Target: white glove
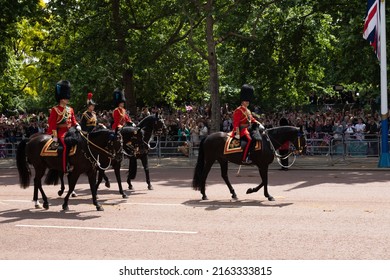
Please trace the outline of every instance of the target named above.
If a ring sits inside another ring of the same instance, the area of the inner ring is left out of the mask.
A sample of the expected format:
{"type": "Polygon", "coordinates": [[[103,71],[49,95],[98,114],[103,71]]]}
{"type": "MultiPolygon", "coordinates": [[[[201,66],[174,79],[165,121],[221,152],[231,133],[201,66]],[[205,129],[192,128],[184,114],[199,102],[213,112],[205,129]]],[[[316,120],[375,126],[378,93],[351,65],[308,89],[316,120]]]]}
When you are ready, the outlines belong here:
{"type": "Polygon", "coordinates": [[[265,128],[260,122],[259,125],[259,130],[265,130],[265,128]]]}
{"type": "Polygon", "coordinates": [[[54,142],[58,142],[58,138],[56,137],[54,137],[52,138],[54,142]]]}
{"type": "Polygon", "coordinates": [[[82,130],[80,125],[76,125],[76,130],[80,132],[82,130]]]}

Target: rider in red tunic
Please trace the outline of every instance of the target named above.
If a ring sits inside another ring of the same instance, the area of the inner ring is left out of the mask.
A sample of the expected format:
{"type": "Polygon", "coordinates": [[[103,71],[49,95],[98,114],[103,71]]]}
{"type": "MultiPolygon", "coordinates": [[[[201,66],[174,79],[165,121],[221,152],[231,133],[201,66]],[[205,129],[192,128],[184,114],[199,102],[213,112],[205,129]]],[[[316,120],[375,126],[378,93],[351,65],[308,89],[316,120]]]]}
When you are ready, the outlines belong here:
{"type": "Polygon", "coordinates": [[[75,116],[73,109],[68,105],[71,93],[71,86],[69,81],[63,80],[65,81],[60,81],[56,84],[55,95],[56,100],[59,104],[59,105],[52,107],[50,111],[50,115],[48,121],[48,128],[47,133],[52,136],[54,141],[58,142],[59,139],[63,148],[62,162],[63,164],[63,172],[66,173],[71,172],[73,168],[67,166],[67,159],[68,153],[66,145],[64,140],[66,134],[70,127],[75,126],[77,130],[81,131],[81,128],[77,122],[75,116]]]}
{"type": "Polygon", "coordinates": [[[253,86],[245,84],[241,87],[240,97],[241,105],[237,108],[235,110],[233,114],[233,131],[235,139],[240,139],[241,137],[245,137],[247,143],[244,149],[242,160],[242,164],[250,164],[253,162],[249,158],[248,153],[250,149],[251,145],[252,139],[248,130],[251,123],[258,123],[262,126],[252,115],[251,111],[247,108],[249,104],[253,99],[254,95],[254,91],[253,86]]]}
{"type": "Polygon", "coordinates": [[[123,92],[117,89],[114,92],[114,102],[117,107],[113,112],[113,121],[112,130],[120,129],[127,124],[133,125],[131,118],[128,115],[124,107],[126,101],[123,92]]]}

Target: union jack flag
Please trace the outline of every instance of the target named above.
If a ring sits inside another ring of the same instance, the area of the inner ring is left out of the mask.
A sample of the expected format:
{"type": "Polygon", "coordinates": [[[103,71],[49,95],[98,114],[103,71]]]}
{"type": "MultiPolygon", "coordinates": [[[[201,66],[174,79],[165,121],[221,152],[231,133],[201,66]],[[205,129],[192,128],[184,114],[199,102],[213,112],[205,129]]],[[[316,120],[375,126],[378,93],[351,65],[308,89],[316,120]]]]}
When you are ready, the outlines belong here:
{"type": "Polygon", "coordinates": [[[367,12],[365,20],[363,34],[363,38],[369,41],[371,46],[373,47],[378,59],[380,59],[380,15],[379,11],[380,5],[380,0],[368,0],[367,7],[367,12]]]}

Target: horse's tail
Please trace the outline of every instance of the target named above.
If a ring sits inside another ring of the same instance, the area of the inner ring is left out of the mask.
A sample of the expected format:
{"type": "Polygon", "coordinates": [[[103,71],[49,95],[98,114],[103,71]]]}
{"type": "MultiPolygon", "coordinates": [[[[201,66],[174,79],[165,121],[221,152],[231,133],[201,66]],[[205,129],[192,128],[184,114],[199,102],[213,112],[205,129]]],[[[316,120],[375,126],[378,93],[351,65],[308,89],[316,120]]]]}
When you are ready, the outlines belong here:
{"type": "Polygon", "coordinates": [[[137,158],[134,156],[129,158],[129,173],[128,175],[130,180],[135,179],[137,172],[137,158]]]}
{"type": "Polygon", "coordinates": [[[26,153],[26,149],[27,139],[25,139],[20,142],[17,149],[16,156],[16,162],[19,175],[19,180],[21,188],[25,188],[29,187],[30,181],[31,172],[27,161],[26,153]]]}
{"type": "Polygon", "coordinates": [[[203,138],[200,143],[199,148],[198,157],[195,169],[193,178],[192,187],[195,190],[200,190],[201,186],[202,175],[204,167],[204,152],[203,148],[204,140],[203,138]]]}
{"type": "Polygon", "coordinates": [[[58,170],[50,169],[49,170],[47,174],[44,182],[48,185],[57,185],[59,180],[59,172],[58,170]]]}

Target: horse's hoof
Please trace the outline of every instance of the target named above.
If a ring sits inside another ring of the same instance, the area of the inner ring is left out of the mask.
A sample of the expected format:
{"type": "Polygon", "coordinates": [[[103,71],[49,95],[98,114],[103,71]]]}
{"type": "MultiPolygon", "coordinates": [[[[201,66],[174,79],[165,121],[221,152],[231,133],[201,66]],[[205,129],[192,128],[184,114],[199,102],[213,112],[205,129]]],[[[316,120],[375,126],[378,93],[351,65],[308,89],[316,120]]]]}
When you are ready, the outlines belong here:
{"type": "Polygon", "coordinates": [[[270,196],[268,198],[269,201],[275,201],[274,197],[270,196]]]}
{"type": "Polygon", "coordinates": [[[153,186],[152,185],[148,185],[148,190],[153,190],[153,186]]]}
{"type": "Polygon", "coordinates": [[[97,211],[104,211],[104,208],[102,206],[98,205],[99,206],[96,206],[97,211]]]}
{"type": "Polygon", "coordinates": [[[35,207],[35,209],[42,209],[42,206],[40,204],[36,204],[35,207]]]}
{"type": "Polygon", "coordinates": [[[248,194],[253,193],[253,189],[249,188],[248,190],[247,188],[246,194],[248,194]]]}
{"type": "Polygon", "coordinates": [[[238,199],[237,195],[233,194],[235,195],[232,195],[232,199],[237,200],[238,200],[238,199]]]}
{"type": "Polygon", "coordinates": [[[44,204],[43,202],[43,208],[47,210],[49,209],[49,203],[45,202],[44,204]]]}
{"type": "Polygon", "coordinates": [[[203,200],[208,200],[208,197],[207,196],[203,196],[202,199],[203,200]]]}
{"type": "Polygon", "coordinates": [[[74,191],[71,196],[73,197],[77,197],[78,196],[74,191]]]}
{"type": "Polygon", "coordinates": [[[110,188],[110,182],[106,182],[105,184],[106,188],[110,188]]]}
{"type": "Polygon", "coordinates": [[[131,185],[129,185],[128,188],[129,190],[133,190],[133,186],[131,185]]]}
{"type": "Polygon", "coordinates": [[[128,198],[128,195],[124,193],[122,194],[122,198],[128,198]]]}
{"type": "Polygon", "coordinates": [[[58,191],[58,196],[62,196],[63,192],[64,191],[59,190],[61,191],[58,191]]]}
{"type": "Polygon", "coordinates": [[[66,205],[67,206],[63,205],[62,208],[63,211],[68,211],[69,209],[70,208],[66,205]]]}

